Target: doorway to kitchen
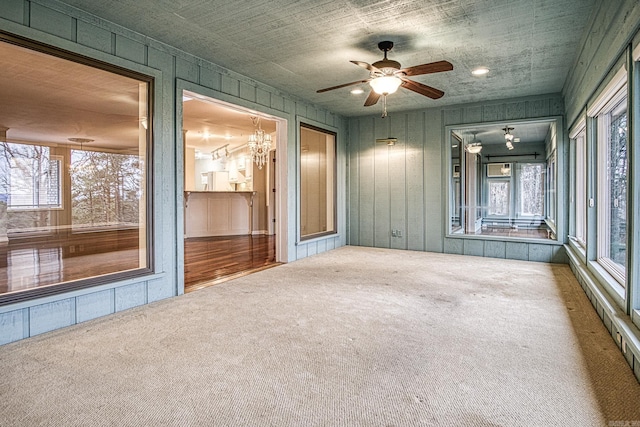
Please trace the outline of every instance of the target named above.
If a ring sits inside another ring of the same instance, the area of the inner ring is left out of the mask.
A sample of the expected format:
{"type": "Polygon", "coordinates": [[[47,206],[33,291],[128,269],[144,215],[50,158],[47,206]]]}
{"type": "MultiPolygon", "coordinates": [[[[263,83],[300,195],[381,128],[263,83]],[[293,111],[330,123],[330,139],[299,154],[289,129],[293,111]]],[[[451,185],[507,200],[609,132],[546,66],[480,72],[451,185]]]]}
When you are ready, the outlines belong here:
{"type": "Polygon", "coordinates": [[[275,154],[279,139],[286,136],[286,121],[269,115],[213,99],[185,90],[183,96],[184,220],[184,290],[188,292],[277,265],[279,261],[278,240],[276,224],[279,214],[276,184],[278,174],[275,154]]]}

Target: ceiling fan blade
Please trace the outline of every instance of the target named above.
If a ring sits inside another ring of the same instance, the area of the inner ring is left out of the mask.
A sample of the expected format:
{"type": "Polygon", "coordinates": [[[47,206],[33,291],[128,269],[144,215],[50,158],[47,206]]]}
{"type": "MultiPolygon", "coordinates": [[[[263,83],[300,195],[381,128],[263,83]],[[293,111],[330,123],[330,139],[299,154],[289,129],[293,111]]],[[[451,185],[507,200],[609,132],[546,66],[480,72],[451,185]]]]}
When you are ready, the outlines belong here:
{"type": "Polygon", "coordinates": [[[374,66],[365,62],[359,61],[349,61],[354,64],[364,68],[370,71],[370,72],[384,74],[381,70],[374,66]]]}
{"type": "Polygon", "coordinates": [[[441,98],[444,94],[444,92],[440,90],[408,79],[402,78],[402,82],[401,86],[405,88],[415,92],[433,99],[441,98]]]}
{"type": "Polygon", "coordinates": [[[367,79],[365,80],[361,80],[343,84],[331,87],[318,90],[317,89],[317,93],[321,93],[336,89],[358,84],[366,83],[371,79],[367,79]]]}
{"type": "Polygon", "coordinates": [[[427,74],[443,72],[452,70],[453,66],[450,62],[446,61],[437,61],[439,62],[434,62],[415,66],[402,69],[398,72],[403,73],[407,76],[411,76],[427,74]]]}
{"type": "Polygon", "coordinates": [[[378,101],[381,95],[372,90],[369,95],[365,101],[364,106],[370,106],[375,105],[378,101]]]}

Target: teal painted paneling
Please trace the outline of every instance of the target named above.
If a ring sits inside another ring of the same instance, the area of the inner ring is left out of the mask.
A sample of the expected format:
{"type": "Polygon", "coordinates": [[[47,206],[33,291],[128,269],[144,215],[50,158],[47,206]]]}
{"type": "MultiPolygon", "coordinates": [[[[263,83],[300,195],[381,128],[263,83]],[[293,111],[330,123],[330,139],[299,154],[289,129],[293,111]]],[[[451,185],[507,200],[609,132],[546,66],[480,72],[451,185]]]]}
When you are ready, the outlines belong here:
{"type": "Polygon", "coordinates": [[[585,32],[584,42],[576,60],[567,77],[563,92],[565,96],[566,114],[568,125],[571,126],[578,116],[582,113],[583,109],[611,66],[615,63],[619,55],[626,46],[630,38],[637,29],[640,21],[640,3],[636,0],[619,0],[614,2],[599,2],[585,32]]]}
{"type": "Polygon", "coordinates": [[[148,65],[151,67],[162,70],[172,70],[173,66],[174,57],[168,53],[159,50],[152,47],[148,48],[148,65]]]}
{"type": "Polygon", "coordinates": [[[207,87],[211,89],[219,91],[221,87],[221,77],[220,73],[204,66],[200,66],[200,85],[207,87]]]}
{"type": "Polygon", "coordinates": [[[146,55],[146,50],[145,45],[129,38],[118,35],[116,35],[116,40],[115,44],[116,56],[141,64],[146,64],[147,60],[146,55]]]}
{"type": "Polygon", "coordinates": [[[497,241],[489,240],[485,242],[484,255],[488,257],[499,258],[506,258],[506,242],[502,241],[497,241]]]}
{"type": "Polygon", "coordinates": [[[552,258],[552,252],[553,248],[551,245],[541,244],[529,244],[529,261],[546,262],[551,262],[552,258]]]}
{"type": "Polygon", "coordinates": [[[111,32],[86,22],[82,21],[77,21],[77,42],[82,45],[107,53],[112,53],[113,46],[112,45],[112,34],[111,32]]]}
{"type": "Polygon", "coordinates": [[[76,298],[76,309],[77,313],[76,318],[78,323],[94,319],[98,317],[104,316],[115,312],[114,289],[110,289],[99,292],[91,293],[86,295],[82,295],[76,298]]]}
{"type": "MultiPolygon", "coordinates": [[[[348,157],[348,194],[349,230],[348,243],[352,245],[359,245],[359,218],[360,214],[359,201],[359,151],[349,148],[348,157]]],[[[350,145],[359,141],[359,122],[355,120],[349,122],[349,133],[350,145]]]]}
{"type": "Polygon", "coordinates": [[[423,154],[424,150],[424,120],[422,120],[423,113],[418,112],[411,112],[406,114],[406,120],[405,124],[407,129],[405,149],[406,151],[406,207],[407,211],[406,218],[406,249],[424,251],[425,249],[425,210],[424,193],[425,177],[424,158],[423,154]]]}
{"type": "Polygon", "coordinates": [[[482,110],[482,121],[487,122],[504,121],[506,116],[505,113],[505,104],[496,104],[494,105],[485,105],[482,110]]]}
{"type": "Polygon", "coordinates": [[[278,107],[276,107],[272,104],[271,97],[271,93],[265,90],[259,88],[255,88],[255,95],[254,93],[255,100],[258,104],[274,108],[278,110],[283,110],[283,102],[281,96],[279,101],[276,98],[276,104],[278,104],[278,107]]]}
{"type": "Polygon", "coordinates": [[[376,143],[374,139],[384,138],[389,137],[388,120],[377,117],[374,122],[374,136],[372,141],[374,154],[374,175],[373,179],[374,205],[374,240],[373,245],[376,247],[387,248],[391,248],[391,229],[392,227],[390,215],[390,178],[389,155],[390,151],[396,147],[388,147],[386,144],[376,143]]]}
{"type": "Polygon", "coordinates": [[[433,111],[426,111],[424,116],[425,120],[425,146],[424,155],[425,177],[425,200],[426,206],[425,210],[426,216],[425,220],[426,244],[426,250],[433,252],[443,252],[443,208],[444,198],[441,190],[442,186],[442,154],[444,145],[442,139],[442,126],[441,114],[439,110],[433,111]]]}
{"type": "Polygon", "coordinates": [[[464,255],[464,239],[445,239],[444,244],[444,253],[453,254],[464,255]]]}
{"type": "Polygon", "coordinates": [[[61,13],[33,2],[29,2],[31,11],[30,22],[32,28],[69,40],[73,40],[75,37],[75,20],[72,18],[61,13]]]}
{"type": "Polygon", "coordinates": [[[168,298],[174,296],[176,293],[176,284],[172,282],[161,279],[156,280],[150,280],[147,285],[148,303],[168,298]]]}
{"type": "Polygon", "coordinates": [[[27,317],[28,310],[15,310],[4,313],[0,313],[0,345],[8,343],[22,339],[28,336],[28,315],[27,317]]]}
{"type": "Polygon", "coordinates": [[[142,305],[147,303],[146,282],[141,282],[119,287],[115,289],[115,311],[120,311],[142,305]]]}
{"type": "MultiPolygon", "coordinates": [[[[445,125],[506,120],[506,116],[528,119],[545,117],[563,107],[562,97],[558,93],[524,98],[446,107],[406,112],[393,112],[384,120],[376,116],[360,117],[349,119],[350,205],[350,243],[368,246],[401,248],[404,244],[407,249],[465,254],[463,240],[446,238],[445,205],[448,201],[444,176],[445,166],[445,125]],[[403,148],[400,140],[396,146],[386,150],[372,142],[376,138],[392,136],[393,132],[406,135],[403,148]],[[400,229],[402,211],[405,215],[406,241],[392,237],[389,244],[390,231],[400,229]],[[401,184],[404,179],[404,192],[401,184]]],[[[516,251],[510,251],[504,243],[492,243],[481,250],[479,245],[486,245],[486,243],[470,243],[467,250],[476,255],[489,256],[501,258],[529,259],[528,242],[515,245],[516,251]]],[[[555,250],[560,245],[550,246],[533,253],[534,258],[547,261],[562,259],[562,253],[555,250]]]]}
{"type": "Polygon", "coordinates": [[[193,61],[190,61],[180,57],[176,57],[176,77],[178,78],[196,83],[199,83],[199,69],[198,64],[193,61]]]}
{"type": "Polygon", "coordinates": [[[358,172],[358,181],[359,193],[358,204],[359,208],[358,217],[359,230],[358,245],[365,246],[374,246],[374,224],[375,218],[374,209],[375,193],[373,184],[375,180],[375,168],[374,164],[375,142],[373,123],[373,119],[369,118],[358,119],[360,130],[360,137],[359,141],[350,141],[350,146],[357,146],[359,167],[358,172]]]}
{"type": "Polygon", "coordinates": [[[24,20],[25,10],[25,0],[4,0],[1,8],[0,9],[0,17],[14,22],[22,24],[24,20]]]}
{"type": "Polygon", "coordinates": [[[529,260],[529,252],[527,243],[515,242],[506,242],[506,254],[508,259],[525,260],[529,260]]]}
{"type": "Polygon", "coordinates": [[[285,100],[283,96],[268,93],[269,96],[266,95],[262,89],[258,88],[258,103],[263,104],[261,105],[266,105],[267,99],[268,97],[271,107],[272,108],[279,111],[285,111],[285,100]]]}
{"type": "Polygon", "coordinates": [[[463,253],[464,255],[481,256],[485,256],[484,249],[484,241],[480,240],[466,239],[464,242],[464,248],[463,253]]]}
{"type": "MultiPolygon", "coordinates": [[[[240,98],[247,100],[251,102],[256,102],[256,87],[245,82],[240,82],[239,90],[239,94],[240,98]]],[[[268,106],[268,102],[266,105],[268,106]]]]}
{"type": "Polygon", "coordinates": [[[389,221],[392,230],[396,230],[400,231],[400,236],[391,237],[390,247],[394,249],[407,249],[407,197],[406,193],[407,185],[407,138],[406,134],[407,126],[407,120],[405,115],[391,116],[388,124],[390,129],[388,135],[398,138],[397,143],[393,146],[388,147],[389,189],[390,198],[389,203],[390,217],[389,221]]]}
{"type": "Polygon", "coordinates": [[[227,75],[222,75],[222,83],[221,88],[222,92],[234,96],[239,97],[239,82],[238,80],[227,75]]]}
{"type": "Polygon", "coordinates": [[[322,108],[294,101],[291,97],[272,88],[172,47],[161,43],[74,8],[56,3],[54,10],[34,2],[19,0],[2,0],[0,18],[23,25],[23,35],[42,42],[74,51],[74,42],[79,53],[150,75],[155,76],[154,137],[153,146],[154,190],[152,195],[154,227],[154,268],[158,275],[141,278],[124,286],[114,283],[110,289],[97,292],[89,289],[74,293],[73,299],[65,295],[49,298],[47,304],[22,304],[19,311],[4,306],[0,317],[3,327],[0,331],[0,342],[8,342],[106,314],[177,295],[181,272],[178,248],[181,242],[178,225],[182,223],[181,207],[182,199],[178,194],[179,177],[182,171],[176,160],[176,116],[175,91],[177,78],[198,84],[237,99],[239,104],[258,109],[262,106],[282,111],[284,117],[299,110],[301,115],[339,129],[338,190],[338,226],[341,236],[299,245],[295,244],[297,221],[295,214],[297,192],[295,122],[289,115],[287,183],[288,230],[287,261],[299,259],[321,250],[330,250],[347,243],[346,166],[347,122],[322,108]]]}
{"type": "Polygon", "coordinates": [[[76,323],[75,298],[69,298],[45,304],[38,305],[29,308],[29,337],[64,327],[72,325],[76,323]]]}

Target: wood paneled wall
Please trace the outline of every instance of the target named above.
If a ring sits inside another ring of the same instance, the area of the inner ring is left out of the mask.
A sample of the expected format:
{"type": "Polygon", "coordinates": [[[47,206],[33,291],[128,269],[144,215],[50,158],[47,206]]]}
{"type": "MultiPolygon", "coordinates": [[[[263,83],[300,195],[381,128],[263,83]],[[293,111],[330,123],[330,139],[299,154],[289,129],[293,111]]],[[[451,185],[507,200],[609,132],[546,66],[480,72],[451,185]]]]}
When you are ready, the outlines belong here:
{"type": "MultiPolygon", "coordinates": [[[[353,245],[452,253],[553,262],[568,262],[560,241],[555,245],[453,238],[446,238],[445,205],[448,201],[443,178],[445,167],[445,127],[449,125],[539,118],[563,115],[564,107],[560,93],[520,99],[513,99],[404,112],[390,112],[388,117],[371,116],[351,118],[349,122],[349,161],[348,170],[349,202],[349,244],[353,245]],[[376,138],[398,137],[397,143],[393,146],[375,142],[376,138]]],[[[567,168],[562,168],[562,173],[567,174],[567,168]]]]}
{"type": "Polygon", "coordinates": [[[155,273],[149,276],[106,284],[98,287],[0,307],[0,345],[176,295],[181,293],[182,260],[177,248],[182,246],[182,210],[183,196],[181,184],[182,165],[175,160],[180,158],[177,148],[177,110],[175,94],[179,81],[197,85],[220,99],[260,111],[265,110],[288,121],[287,170],[286,189],[286,212],[281,212],[281,218],[287,217],[287,262],[341,246],[346,243],[346,138],[338,139],[338,180],[344,184],[338,186],[337,205],[339,235],[302,243],[296,241],[298,224],[296,215],[297,193],[296,119],[305,119],[337,129],[340,135],[347,135],[346,120],[324,109],[292,97],[288,94],[175,48],[57,1],[2,0],[0,10],[0,29],[8,32],[122,67],[155,76],[155,87],[153,159],[154,176],[153,203],[155,273]]]}

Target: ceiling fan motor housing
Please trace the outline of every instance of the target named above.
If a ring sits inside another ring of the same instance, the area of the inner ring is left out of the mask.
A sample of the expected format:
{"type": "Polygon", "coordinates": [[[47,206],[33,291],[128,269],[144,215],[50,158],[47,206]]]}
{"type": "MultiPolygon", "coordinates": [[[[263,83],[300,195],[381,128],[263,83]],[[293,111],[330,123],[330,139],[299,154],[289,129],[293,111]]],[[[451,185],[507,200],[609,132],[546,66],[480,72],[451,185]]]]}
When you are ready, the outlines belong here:
{"type": "Polygon", "coordinates": [[[399,62],[392,60],[384,59],[371,64],[375,67],[380,70],[386,75],[392,75],[401,68],[401,64],[399,62]]]}

